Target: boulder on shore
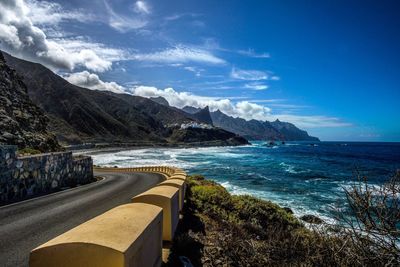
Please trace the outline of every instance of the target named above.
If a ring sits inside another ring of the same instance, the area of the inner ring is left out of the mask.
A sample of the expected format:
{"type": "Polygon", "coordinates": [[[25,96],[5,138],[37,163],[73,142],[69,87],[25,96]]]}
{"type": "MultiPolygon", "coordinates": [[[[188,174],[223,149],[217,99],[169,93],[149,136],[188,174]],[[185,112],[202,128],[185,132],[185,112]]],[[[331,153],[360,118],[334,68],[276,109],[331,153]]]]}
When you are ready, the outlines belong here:
{"type": "Polygon", "coordinates": [[[301,220],[308,223],[313,224],[320,224],[325,223],[323,222],[325,221],[320,218],[314,215],[308,214],[306,215],[304,215],[300,217],[301,220]]]}

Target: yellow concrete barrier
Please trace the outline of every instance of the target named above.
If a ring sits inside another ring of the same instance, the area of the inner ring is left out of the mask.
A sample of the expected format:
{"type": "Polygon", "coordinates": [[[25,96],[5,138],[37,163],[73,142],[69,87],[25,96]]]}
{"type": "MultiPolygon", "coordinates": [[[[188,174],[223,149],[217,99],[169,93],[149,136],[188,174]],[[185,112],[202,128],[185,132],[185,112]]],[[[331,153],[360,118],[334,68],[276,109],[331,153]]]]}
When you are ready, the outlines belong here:
{"type": "Polygon", "coordinates": [[[142,167],[119,168],[101,167],[94,167],[94,169],[100,171],[121,172],[150,172],[159,173],[163,174],[167,178],[174,175],[178,175],[183,177],[186,178],[187,174],[181,169],[173,167],[161,166],[144,166],[142,167]]]}
{"type": "Polygon", "coordinates": [[[183,208],[184,201],[186,190],[186,184],[184,180],[180,179],[169,179],[165,181],[160,183],[159,185],[173,186],[179,189],[179,210],[181,211],[183,208]]]}
{"type": "Polygon", "coordinates": [[[124,267],[161,266],[162,261],[161,257],[162,249],[162,228],[163,212],[160,207],[152,205],[140,203],[128,204],[117,207],[82,224],[31,251],[29,263],[30,267],[70,267],[74,266],[113,267],[124,267]]]}
{"type": "Polygon", "coordinates": [[[178,174],[174,174],[171,176],[167,178],[170,179],[180,179],[185,181],[187,178],[185,175],[178,174]]]}
{"type": "Polygon", "coordinates": [[[161,207],[163,210],[163,231],[162,235],[164,241],[172,241],[179,219],[179,189],[175,187],[171,186],[157,186],[139,195],[132,198],[132,203],[145,203],[155,205],[161,207]]]}

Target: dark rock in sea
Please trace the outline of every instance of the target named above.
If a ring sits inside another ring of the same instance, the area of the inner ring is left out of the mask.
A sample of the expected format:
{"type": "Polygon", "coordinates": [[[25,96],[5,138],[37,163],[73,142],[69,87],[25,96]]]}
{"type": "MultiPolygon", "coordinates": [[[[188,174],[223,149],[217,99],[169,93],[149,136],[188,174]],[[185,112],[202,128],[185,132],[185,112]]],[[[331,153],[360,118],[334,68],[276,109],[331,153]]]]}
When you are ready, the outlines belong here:
{"type": "Polygon", "coordinates": [[[294,213],[291,208],[287,207],[283,207],[283,208],[286,212],[290,214],[294,214],[294,213]]]}
{"type": "Polygon", "coordinates": [[[264,144],[264,146],[269,147],[277,146],[275,145],[277,144],[273,141],[269,141],[268,143],[264,144]]]}
{"type": "Polygon", "coordinates": [[[318,217],[314,215],[308,214],[306,215],[304,215],[300,217],[300,219],[308,223],[315,224],[320,224],[324,223],[324,221],[318,217]]]}

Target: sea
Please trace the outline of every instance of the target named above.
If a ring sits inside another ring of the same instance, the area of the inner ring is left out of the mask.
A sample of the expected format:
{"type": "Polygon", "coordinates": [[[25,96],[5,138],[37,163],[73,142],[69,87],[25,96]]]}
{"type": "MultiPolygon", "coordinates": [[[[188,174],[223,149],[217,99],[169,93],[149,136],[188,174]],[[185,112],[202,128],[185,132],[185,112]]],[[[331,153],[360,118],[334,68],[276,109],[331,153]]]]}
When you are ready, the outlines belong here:
{"type": "Polygon", "coordinates": [[[102,166],[115,166],[124,167],[133,166],[164,165],[180,167],[190,174],[200,174],[221,184],[232,194],[247,194],[271,201],[285,207],[289,207],[297,217],[307,214],[316,215],[328,222],[334,222],[336,211],[346,205],[345,189],[349,189],[360,176],[367,177],[371,185],[376,186],[382,185],[386,181],[400,169],[400,143],[322,142],[313,143],[307,142],[288,142],[284,144],[278,143],[271,145],[265,142],[253,141],[251,145],[234,147],[169,148],[149,148],[103,153],[92,153],[94,164],[102,166]]]}

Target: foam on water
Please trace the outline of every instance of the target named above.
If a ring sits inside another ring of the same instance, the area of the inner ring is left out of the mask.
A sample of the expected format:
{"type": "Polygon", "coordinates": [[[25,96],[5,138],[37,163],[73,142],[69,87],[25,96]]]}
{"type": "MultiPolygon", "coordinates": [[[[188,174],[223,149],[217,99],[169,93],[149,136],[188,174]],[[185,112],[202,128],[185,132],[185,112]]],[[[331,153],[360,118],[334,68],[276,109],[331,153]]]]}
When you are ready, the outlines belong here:
{"type": "Polygon", "coordinates": [[[382,183],[382,177],[400,167],[400,145],[347,143],[347,145],[321,142],[317,148],[309,143],[288,143],[271,148],[264,146],[264,142],[256,142],[251,145],[239,147],[168,148],[150,148],[92,155],[95,164],[105,166],[131,167],[150,165],[173,165],[184,169],[191,174],[199,173],[220,183],[234,194],[247,194],[275,202],[280,205],[290,207],[299,216],[306,214],[316,215],[327,221],[331,221],[333,217],[332,209],[336,206],[343,207],[345,200],[344,188],[351,186],[355,163],[363,170],[367,170],[371,183],[378,185],[382,183]]]}

